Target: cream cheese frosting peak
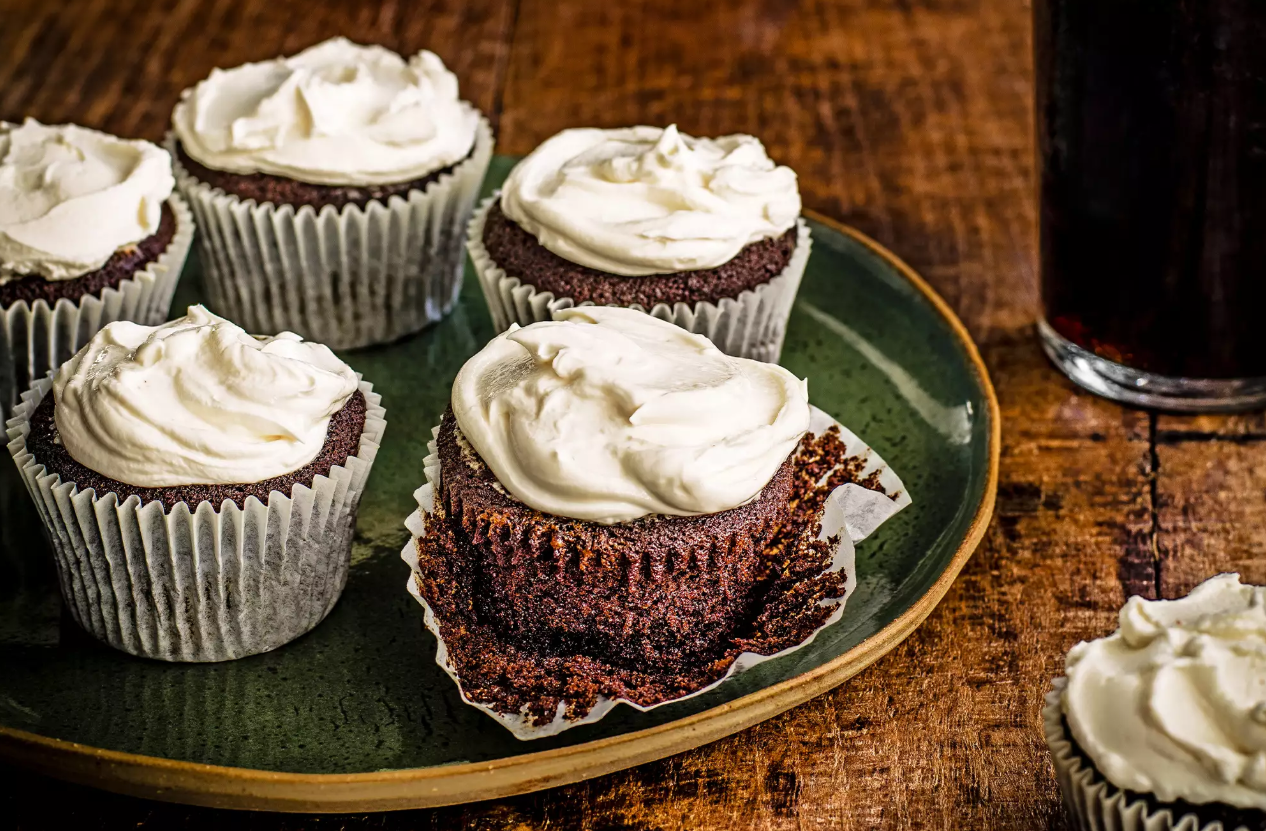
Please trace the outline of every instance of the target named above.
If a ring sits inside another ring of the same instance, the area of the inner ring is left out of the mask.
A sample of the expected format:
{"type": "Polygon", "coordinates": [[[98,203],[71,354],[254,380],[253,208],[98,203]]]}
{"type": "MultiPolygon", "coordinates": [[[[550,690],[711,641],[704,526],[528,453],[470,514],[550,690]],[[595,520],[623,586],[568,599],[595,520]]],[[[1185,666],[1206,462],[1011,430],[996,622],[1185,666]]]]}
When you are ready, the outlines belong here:
{"type": "Polygon", "coordinates": [[[184,317],[153,328],[122,320],[108,325],[56,373],[54,381],[55,421],[61,442],[73,459],[104,476],[138,487],[259,482],[292,472],[311,462],[323,449],[330,418],[341,409],[359,385],[355,373],[323,345],[308,343],[289,331],[273,337],[253,337],[234,324],[194,305],[184,317]]]}
{"type": "Polygon", "coordinates": [[[169,197],[174,185],[169,154],[149,142],[123,139],[73,125],[49,126],[30,119],[19,125],[0,122],[0,283],[34,274],[53,281],[72,279],[101,267],[118,249],[138,243],[158,231],[163,202],[169,197]]]}
{"type": "Polygon", "coordinates": [[[474,108],[458,99],[458,81],[435,54],[423,50],[408,60],[380,46],[361,46],[338,36],[292,56],[212,72],[209,77],[184,93],[173,114],[173,130],[187,154],[209,168],[242,174],[263,173],[320,185],[368,185],[401,183],[417,179],[465,158],[474,144],[479,118],[474,108]]]}
{"type": "Polygon", "coordinates": [[[742,134],[713,139],[688,137],[672,126],[665,129],[640,126],[621,129],[567,129],[547,140],[514,168],[501,190],[501,207],[504,214],[534,236],[542,246],[568,261],[616,275],[639,276],[716,268],[731,260],[748,244],[782,235],[794,226],[802,208],[795,173],[789,168],[772,163],[759,139],[742,134]]]}
{"type": "Polygon", "coordinates": [[[807,384],[780,366],[724,355],[706,338],[632,309],[588,306],[555,312],[555,320],[512,329],[494,339],[461,368],[453,387],[452,406],[461,433],[511,496],[544,513],[611,525],[651,515],[694,516],[732,509],[756,497],[796,447],[810,424],[807,384]]]}
{"type": "Polygon", "coordinates": [[[1120,612],[1118,632],[1106,638],[1076,645],[1068,655],[1063,709],[1075,739],[1099,770],[1118,788],[1155,795],[1160,801],[1216,802],[1246,809],[1266,809],[1266,588],[1242,584],[1237,574],[1225,574],[1209,579],[1180,600],[1156,602],[1133,596],[1120,612]]]}

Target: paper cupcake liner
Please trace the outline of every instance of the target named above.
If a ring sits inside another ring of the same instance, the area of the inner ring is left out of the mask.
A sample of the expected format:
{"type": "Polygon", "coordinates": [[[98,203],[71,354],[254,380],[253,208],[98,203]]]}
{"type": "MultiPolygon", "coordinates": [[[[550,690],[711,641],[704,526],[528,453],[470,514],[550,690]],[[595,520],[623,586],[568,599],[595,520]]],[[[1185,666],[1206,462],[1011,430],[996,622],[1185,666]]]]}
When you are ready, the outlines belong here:
{"type": "MultiPolygon", "coordinates": [[[[653,316],[710,339],[719,349],[730,355],[772,362],[779,359],[792,306],[810,256],[812,240],[806,221],[797,219],[797,242],[791,260],[780,275],[734,298],[724,298],[717,302],[657,304],[648,312],[653,316]]],[[[551,319],[553,311],[578,305],[570,298],[558,298],[551,292],[538,292],[534,287],[496,265],[483,242],[483,232],[489,209],[499,197],[498,191],[482,202],[471,220],[467,238],[467,246],[496,330],[503,333],[513,322],[522,326],[551,319]]],[[[633,304],[631,308],[646,311],[641,305],[633,304]]]]}
{"type": "Polygon", "coordinates": [[[294,485],[289,495],[273,490],[266,505],[250,496],[242,508],[227,499],[217,508],[205,500],[194,507],[182,502],[167,510],[157,501],[143,505],[135,494],[120,502],[115,492],[99,495],[49,472],[25,447],[32,415],[53,384],[51,374],[27,391],[7,425],[9,448],[36,506],[54,549],[62,596],[74,620],[95,638],[133,655],[168,661],[194,662],[223,661],[272,650],[311,630],[330,612],[346,583],[357,508],[386,426],[381,399],[363,379],[358,386],[367,401],[366,421],[357,453],[308,485],[294,485]]]}
{"type": "Polygon", "coordinates": [[[1245,826],[1227,827],[1220,821],[1204,823],[1192,812],[1177,815],[1169,808],[1156,809],[1145,800],[1112,785],[1096,772],[1074,748],[1065,730],[1061,702],[1066,679],[1061,677],[1054,680],[1052,691],[1047,694],[1042,712],[1045,737],[1049,748],[1071,828],[1081,831],[1242,831],[1253,831],[1245,826]]]}
{"type": "Polygon", "coordinates": [[[76,300],[61,297],[51,307],[43,298],[30,303],[24,300],[0,309],[0,408],[7,419],[23,393],[32,383],[58,367],[81,349],[94,334],[111,322],[126,320],[153,326],[166,321],[171,301],[192,243],[195,227],[190,209],[179,195],[173,193],[168,201],[176,220],[175,232],[166,250],[133,276],[96,294],[87,294],[76,300]]]}
{"type": "MultiPolygon", "coordinates": [[[[173,165],[178,187],[191,204],[200,229],[205,281],[211,308],[251,332],[268,335],[288,330],[340,350],[395,341],[443,318],[457,300],[464,270],[463,246],[465,230],[493,152],[493,135],[487,120],[481,116],[472,155],[424,189],[359,206],[311,208],[244,200],[199,181],[174,160],[173,165]]],[[[166,145],[175,160],[175,138],[169,134],[166,145]]]]}
{"type": "MultiPolygon", "coordinates": [[[[414,493],[419,508],[404,522],[412,537],[402,551],[402,558],[412,571],[407,583],[408,592],[423,606],[425,624],[437,639],[436,663],[453,679],[464,702],[492,717],[520,740],[546,738],[576,726],[598,722],[620,703],[644,712],[709,692],[732,677],[762,663],[787,655],[811,644],[818,634],[841,619],[846,601],[856,587],[855,544],[863,540],[889,518],[912,502],[898,475],[858,437],[820,409],[811,406],[810,432],[820,435],[832,426],[839,428],[840,437],[852,455],[866,458],[859,480],[874,474],[886,495],[849,482],[837,488],[827,497],[819,540],[838,535],[840,541],[829,568],[824,573],[846,572],[845,595],[820,601],[835,608],[826,621],[799,644],[767,656],[745,651],[737,656],[723,677],[686,695],[645,706],[619,697],[599,696],[596,705],[581,719],[567,719],[568,701],[560,702],[557,715],[549,724],[536,725],[528,713],[506,714],[469,698],[452,663],[436,615],[419,590],[417,543],[425,532],[427,518],[433,514],[435,495],[439,489],[441,467],[435,438],[429,443],[429,455],[423,460],[426,483],[414,493]]],[[[431,432],[438,437],[439,426],[431,432]]]]}

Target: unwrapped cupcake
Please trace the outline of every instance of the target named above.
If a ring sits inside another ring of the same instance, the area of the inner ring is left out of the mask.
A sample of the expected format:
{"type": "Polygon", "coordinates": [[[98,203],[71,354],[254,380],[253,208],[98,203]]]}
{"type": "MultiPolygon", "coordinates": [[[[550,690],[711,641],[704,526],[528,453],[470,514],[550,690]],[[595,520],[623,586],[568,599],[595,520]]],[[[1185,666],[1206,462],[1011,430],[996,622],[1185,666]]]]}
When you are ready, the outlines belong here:
{"type": "Polygon", "coordinates": [[[1045,730],[1065,802],[1077,828],[1128,831],[1258,831],[1266,827],[1266,588],[1242,584],[1237,574],[1224,574],[1209,580],[1178,601],[1151,601],[1132,596],[1120,613],[1118,630],[1108,637],[1076,645],[1067,657],[1065,677],[1057,680],[1043,712],[1045,730]]]}
{"type": "Polygon", "coordinates": [[[642,126],[622,129],[567,129],[546,141],[515,167],[499,193],[483,203],[472,221],[468,246],[497,329],[549,320],[552,311],[587,304],[624,306],[640,309],[712,340],[724,353],[773,362],[779,358],[790,311],[808,260],[811,238],[802,218],[796,173],[771,161],[759,140],[742,134],[710,139],[685,136],[673,126],[663,129],[642,126]]]}
{"type": "Polygon", "coordinates": [[[358,504],[386,425],[378,394],[327,348],[286,332],[272,338],[256,338],[197,305],[184,317],[156,327],[117,321],[105,327],[53,377],[42,379],[25,395],[8,425],[9,447],[53,542],[63,598],[73,618],[96,638],[131,654],[171,661],[219,661],[271,650],[311,630],[332,609],[346,582],[358,504]]]}
{"type": "Polygon", "coordinates": [[[380,46],[361,46],[336,37],[292,56],[218,71],[184,93],[173,114],[171,143],[178,185],[192,205],[201,229],[207,287],[212,308],[257,333],[292,331],[335,348],[358,347],[400,339],[440,319],[454,304],[462,281],[464,233],[494,148],[490,126],[474,107],[458,97],[458,81],[434,53],[422,51],[408,60],[380,46]]]}
{"type": "Polygon", "coordinates": [[[101,327],[118,319],[153,325],[167,319],[170,303],[194,235],[192,216],[180,198],[172,194],[174,181],[169,153],[149,142],[123,139],[73,125],[48,126],[29,119],[20,125],[0,122],[0,410],[7,417],[22,391],[73,355],[101,327]]]}
{"type": "Polygon", "coordinates": [[[629,308],[580,307],[557,312],[557,320],[513,329],[495,339],[460,370],[436,437],[404,556],[415,572],[410,588],[424,604],[441,646],[437,660],[457,679],[467,700],[501,719],[519,738],[532,738],[600,717],[619,699],[644,709],[697,693],[742,667],[802,644],[839,615],[852,575],[852,544],[910,501],[895,476],[844,429],[808,403],[806,383],[777,365],[726,356],[705,338],[629,308]],[[835,525],[824,532],[824,512],[831,497],[835,525]],[[844,528],[841,517],[867,525],[844,528]]]}

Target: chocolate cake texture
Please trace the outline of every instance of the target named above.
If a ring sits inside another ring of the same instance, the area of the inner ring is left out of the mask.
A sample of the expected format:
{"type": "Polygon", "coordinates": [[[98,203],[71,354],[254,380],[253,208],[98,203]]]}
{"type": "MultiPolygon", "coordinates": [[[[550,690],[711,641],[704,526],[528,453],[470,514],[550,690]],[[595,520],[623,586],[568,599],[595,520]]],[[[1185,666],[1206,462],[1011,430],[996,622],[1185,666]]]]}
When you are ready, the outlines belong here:
{"type": "Polygon", "coordinates": [[[74,482],[80,491],[92,488],[99,498],[113,491],[121,504],[132,495],[138,496],[143,504],[158,500],[167,510],[184,501],[192,511],[201,501],[208,501],[217,509],[227,499],[243,508],[246,499],[253,496],[266,505],[273,490],[289,495],[295,485],[310,486],[317,475],[327,475],[333,466],[345,464],[348,459],[357,453],[366,418],[366,399],[358,389],[330,420],[324,445],[314,460],[300,469],[284,475],[253,483],[229,484],[193,484],[154,488],[138,487],[112,479],[88,468],[75,460],[61,443],[56,427],[54,395],[51,389],[38,406],[30,421],[30,432],[26,439],[27,449],[38,463],[44,465],[48,473],[60,475],[62,482],[74,482]]]}
{"type": "Polygon", "coordinates": [[[802,642],[828,619],[834,609],[818,601],[843,596],[847,574],[828,571],[839,539],[818,540],[825,497],[849,480],[882,492],[874,476],[862,478],[863,459],[850,457],[836,430],[806,436],[755,501],[726,512],[696,517],[651,517],[617,525],[600,525],[543,514],[510,497],[461,436],[451,412],[444,416],[437,441],[441,465],[440,486],[426,532],[417,542],[419,590],[435,613],[451,659],[468,698],[509,714],[526,710],[539,724],[551,721],[564,701],[570,718],[583,717],[601,696],[625,698],[644,707],[696,691],[723,676],[740,652],[769,655],[802,642]]]}
{"type": "Polygon", "coordinates": [[[724,298],[733,298],[779,276],[789,264],[796,247],[797,228],[793,227],[781,236],[762,240],[746,245],[734,258],[717,268],[660,275],[636,276],[618,276],[573,263],[542,247],[535,237],[503,213],[498,200],[490,206],[483,232],[482,241],[489,255],[499,268],[541,292],[550,292],[559,298],[572,298],[577,304],[589,302],[599,305],[639,305],[648,310],[659,304],[717,302],[724,298]]]}
{"type": "Polygon", "coordinates": [[[445,510],[473,546],[467,553],[484,553],[476,564],[490,617],[507,637],[542,646],[600,654],[607,660],[632,665],[679,662],[711,652],[751,605],[753,588],[761,577],[762,552],[786,518],[793,477],[790,460],[786,461],[755,500],[732,510],[696,517],[651,517],[613,526],[557,517],[532,509],[506,493],[460,433],[450,409],[442,421],[438,444],[443,473],[440,490],[445,510]]]}
{"type": "Polygon", "coordinates": [[[176,228],[175,215],[169,204],[163,203],[159,226],[153,234],[134,245],[118,250],[98,269],[68,280],[49,280],[40,275],[29,275],[0,284],[0,306],[8,307],[23,300],[31,305],[42,299],[51,307],[60,299],[65,298],[74,302],[87,295],[99,295],[104,289],[118,286],[155,261],[166,251],[174,236],[176,228]]]}
{"type": "Polygon", "coordinates": [[[253,200],[260,204],[270,202],[276,206],[290,205],[296,209],[309,205],[318,211],[328,205],[340,210],[351,203],[363,209],[373,201],[385,202],[392,196],[406,197],[411,190],[423,190],[467,160],[474,151],[474,146],[466,157],[452,164],[436,170],[420,178],[398,183],[371,185],[324,185],[307,183],[285,177],[261,173],[243,174],[209,168],[196,161],[177,143],[176,156],[179,163],[194,178],[208,185],[245,200],[253,200]]]}

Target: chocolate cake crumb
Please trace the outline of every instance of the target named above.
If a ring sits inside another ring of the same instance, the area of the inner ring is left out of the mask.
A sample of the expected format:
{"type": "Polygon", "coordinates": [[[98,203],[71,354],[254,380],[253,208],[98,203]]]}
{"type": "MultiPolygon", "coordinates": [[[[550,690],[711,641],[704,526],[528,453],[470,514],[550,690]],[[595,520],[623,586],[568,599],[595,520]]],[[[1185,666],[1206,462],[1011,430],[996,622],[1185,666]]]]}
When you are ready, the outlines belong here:
{"type": "Polygon", "coordinates": [[[570,262],[541,246],[535,237],[504,214],[498,201],[490,207],[483,232],[483,243],[493,261],[508,274],[535,288],[539,292],[551,292],[558,298],[571,298],[577,303],[591,302],[598,305],[639,305],[648,310],[658,304],[717,302],[724,298],[734,298],[779,276],[788,265],[796,247],[798,229],[794,226],[781,236],[762,240],[747,245],[732,259],[717,268],[660,275],[636,276],[617,276],[570,262]]]}
{"type": "Polygon", "coordinates": [[[184,501],[193,511],[201,501],[209,501],[217,511],[226,498],[243,508],[247,497],[254,496],[263,504],[268,504],[268,496],[274,489],[288,496],[295,485],[310,486],[317,475],[327,475],[333,466],[345,464],[349,458],[357,453],[365,422],[367,405],[363,395],[358,389],[330,420],[323,448],[312,462],[291,473],[254,483],[228,484],[194,484],[155,488],[137,487],[111,479],[88,468],[74,459],[61,442],[56,428],[54,394],[50,391],[41,401],[31,419],[26,445],[37,463],[44,465],[48,473],[60,475],[62,482],[74,482],[80,491],[92,488],[99,498],[113,491],[121,502],[136,494],[144,504],[159,500],[167,510],[184,501]]]}
{"type": "Polygon", "coordinates": [[[115,287],[127,280],[156,260],[167,250],[174,236],[176,228],[175,215],[169,204],[163,203],[159,225],[155,233],[136,244],[117,251],[98,269],[68,280],[49,280],[39,275],[25,276],[0,284],[0,306],[8,307],[20,301],[33,305],[38,300],[44,300],[51,308],[61,297],[77,303],[85,295],[100,295],[104,289],[115,287]]]}
{"type": "Polygon", "coordinates": [[[460,526],[466,570],[477,576],[483,613],[511,637],[565,652],[584,650],[629,666],[678,661],[712,650],[745,611],[760,576],[762,549],[785,519],[793,476],[787,459],[755,500],[732,510],[699,517],[651,517],[616,525],[602,525],[543,514],[508,496],[472,448],[461,439],[450,409],[443,419],[437,442],[445,474],[441,482],[441,497],[448,512],[460,526]]]}
{"type": "Polygon", "coordinates": [[[555,527],[544,531],[542,515],[487,484],[490,471],[462,456],[449,413],[440,430],[441,486],[424,536],[418,540],[418,587],[437,617],[451,659],[468,698],[507,714],[526,712],[540,725],[551,721],[564,701],[569,719],[583,718],[602,694],[647,706],[695,692],[722,677],[741,652],[771,655],[802,642],[834,612],[819,601],[843,596],[847,574],[827,572],[839,539],[818,540],[825,501],[835,487],[853,481],[883,493],[874,477],[860,478],[865,460],[849,454],[836,428],[806,437],[757,500],[734,511],[752,507],[753,516],[780,506],[769,534],[761,534],[753,558],[719,569],[715,555],[732,537],[719,535],[716,546],[701,529],[723,529],[734,523],[741,534],[746,523],[721,514],[687,518],[650,518],[619,526],[602,526],[554,517],[555,527]],[[638,543],[657,526],[679,540],[675,555],[681,562],[643,575],[634,585],[648,593],[633,590],[615,577],[642,551],[638,543]],[[557,615],[556,608],[583,603],[595,613],[588,628],[557,615]],[[559,545],[577,560],[572,569],[550,573],[541,567],[555,558],[559,545]],[[679,605],[668,608],[641,605],[661,584],[679,605]],[[510,512],[501,523],[480,523],[478,517],[510,512]],[[622,629],[603,626],[624,617],[638,622],[622,629]],[[751,569],[751,585],[734,592],[747,568],[751,569]],[[572,543],[583,527],[587,549],[572,543]],[[686,641],[672,633],[691,633],[686,641]]]}
{"type": "Polygon", "coordinates": [[[297,209],[303,206],[310,206],[319,211],[328,204],[338,210],[350,204],[364,208],[371,202],[385,202],[392,196],[406,197],[411,190],[422,190],[445,175],[451,173],[474,153],[474,148],[461,160],[432,172],[421,178],[398,183],[356,186],[311,184],[280,176],[261,173],[242,174],[208,168],[195,160],[177,142],[176,155],[179,163],[194,178],[208,185],[245,200],[253,200],[260,204],[271,202],[274,206],[290,205],[297,209]]]}

